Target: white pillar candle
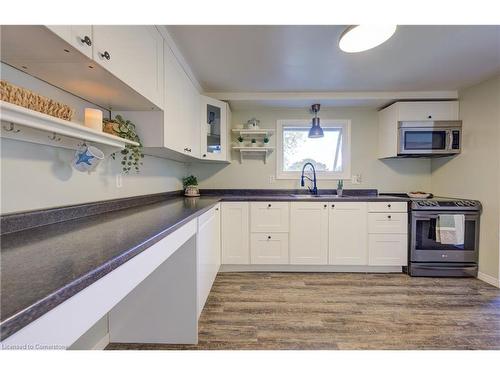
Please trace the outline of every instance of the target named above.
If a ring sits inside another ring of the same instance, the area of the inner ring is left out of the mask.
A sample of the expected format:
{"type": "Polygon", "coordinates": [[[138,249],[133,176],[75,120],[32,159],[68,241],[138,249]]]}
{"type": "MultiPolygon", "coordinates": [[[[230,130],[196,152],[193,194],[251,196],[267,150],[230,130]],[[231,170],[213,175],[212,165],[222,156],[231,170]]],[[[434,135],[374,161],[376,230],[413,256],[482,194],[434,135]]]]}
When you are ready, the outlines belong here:
{"type": "Polygon", "coordinates": [[[103,121],[103,113],[101,110],[90,108],[85,108],[85,119],[84,123],[86,127],[91,128],[98,131],[102,131],[103,121]]]}

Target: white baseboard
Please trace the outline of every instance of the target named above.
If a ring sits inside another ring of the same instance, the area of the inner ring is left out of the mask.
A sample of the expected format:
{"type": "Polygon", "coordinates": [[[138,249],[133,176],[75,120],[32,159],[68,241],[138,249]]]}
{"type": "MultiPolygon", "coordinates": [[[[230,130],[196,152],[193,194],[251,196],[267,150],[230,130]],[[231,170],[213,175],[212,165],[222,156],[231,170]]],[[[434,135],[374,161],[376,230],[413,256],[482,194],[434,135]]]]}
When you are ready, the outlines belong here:
{"type": "Polygon", "coordinates": [[[102,350],[106,348],[106,347],[110,342],[110,337],[108,332],[104,337],[99,340],[92,349],[93,350],[102,350]]]}
{"type": "Polygon", "coordinates": [[[371,273],[402,273],[402,266],[352,266],[330,265],[222,265],[219,272],[348,272],[371,273]]]}
{"type": "Polygon", "coordinates": [[[500,288],[500,280],[497,279],[491,276],[481,272],[478,272],[478,279],[479,279],[498,288],[500,288]]]}

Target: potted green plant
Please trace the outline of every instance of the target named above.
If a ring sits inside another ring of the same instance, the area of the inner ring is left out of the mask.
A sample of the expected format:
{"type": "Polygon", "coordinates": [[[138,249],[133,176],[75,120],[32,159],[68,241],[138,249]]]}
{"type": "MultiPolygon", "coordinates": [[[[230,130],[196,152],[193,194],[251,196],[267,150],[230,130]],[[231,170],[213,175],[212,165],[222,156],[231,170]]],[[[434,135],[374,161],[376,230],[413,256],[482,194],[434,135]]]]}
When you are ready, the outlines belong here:
{"type": "Polygon", "coordinates": [[[343,181],[341,178],[339,181],[338,179],[337,190],[337,194],[340,198],[343,194],[343,181]]]}
{"type": "MultiPolygon", "coordinates": [[[[122,116],[118,115],[113,119],[103,119],[103,131],[110,134],[139,143],[139,145],[137,146],[127,144],[124,149],[120,151],[122,158],[121,164],[123,173],[128,174],[133,167],[138,174],[140,165],[143,164],[141,160],[144,156],[143,151],[143,146],[139,136],[136,132],[135,125],[131,121],[125,120],[122,116]]],[[[116,152],[110,155],[115,161],[116,157],[116,152]]]]}
{"type": "Polygon", "coordinates": [[[254,138],[252,139],[251,140],[251,145],[252,147],[256,147],[257,146],[256,139],[254,138]]]}
{"type": "Polygon", "coordinates": [[[241,136],[240,135],[237,139],[239,146],[242,147],[244,146],[244,138],[241,136]]]}
{"type": "Polygon", "coordinates": [[[266,135],[263,139],[263,146],[268,146],[270,140],[269,139],[266,135]]]}
{"type": "Polygon", "coordinates": [[[197,177],[193,175],[189,175],[189,176],[183,178],[182,183],[183,181],[183,186],[185,190],[185,196],[191,197],[195,197],[200,196],[198,185],[197,177]]]}

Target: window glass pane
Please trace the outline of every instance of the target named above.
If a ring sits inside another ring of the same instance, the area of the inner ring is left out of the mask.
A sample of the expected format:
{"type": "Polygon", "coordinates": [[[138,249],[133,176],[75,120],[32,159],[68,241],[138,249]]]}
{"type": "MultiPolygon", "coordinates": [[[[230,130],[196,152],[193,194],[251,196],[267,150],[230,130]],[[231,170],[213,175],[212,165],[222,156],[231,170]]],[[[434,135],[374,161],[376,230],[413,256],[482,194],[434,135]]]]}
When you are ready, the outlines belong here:
{"type": "Polygon", "coordinates": [[[308,138],[308,134],[310,127],[301,127],[283,126],[283,171],[288,172],[292,172],[301,171],[303,166],[306,162],[310,162],[315,166],[316,171],[337,172],[342,172],[342,128],[327,127],[323,127],[324,137],[320,138],[308,138]]]}

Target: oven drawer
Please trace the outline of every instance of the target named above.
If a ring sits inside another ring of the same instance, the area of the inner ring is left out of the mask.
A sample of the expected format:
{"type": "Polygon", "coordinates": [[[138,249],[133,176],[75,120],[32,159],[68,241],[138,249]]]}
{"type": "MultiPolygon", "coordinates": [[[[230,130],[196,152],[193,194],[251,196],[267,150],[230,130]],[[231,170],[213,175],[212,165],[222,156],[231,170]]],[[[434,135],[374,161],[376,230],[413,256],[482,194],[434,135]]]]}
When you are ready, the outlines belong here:
{"type": "Polygon", "coordinates": [[[416,262],[477,262],[477,252],[472,250],[418,250],[412,249],[411,254],[411,261],[416,262]]]}
{"type": "Polygon", "coordinates": [[[405,213],[408,211],[407,204],[406,202],[368,202],[368,212],[396,212],[405,213]]]}
{"type": "Polygon", "coordinates": [[[410,263],[409,268],[409,272],[410,276],[435,277],[477,277],[478,271],[478,267],[476,264],[466,263],[410,263]]]}
{"type": "Polygon", "coordinates": [[[406,234],[408,231],[408,217],[406,213],[368,213],[368,232],[371,234],[406,234]]]}

